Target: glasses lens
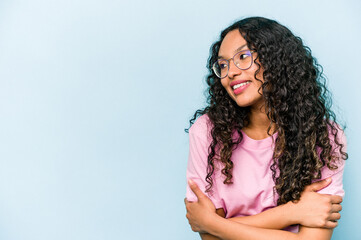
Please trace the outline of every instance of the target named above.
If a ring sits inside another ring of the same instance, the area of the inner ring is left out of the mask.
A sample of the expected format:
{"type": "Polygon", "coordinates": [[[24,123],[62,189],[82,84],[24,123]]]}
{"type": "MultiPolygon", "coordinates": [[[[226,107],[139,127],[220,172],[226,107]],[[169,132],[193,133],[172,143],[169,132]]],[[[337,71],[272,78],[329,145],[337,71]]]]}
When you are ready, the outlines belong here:
{"type": "Polygon", "coordinates": [[[213,68],[214,73],[220,78],[223,78],[227,76],[228,70],[228,62],[226,60],[222,59],[214,63],[213,68]]]}
{"type": "Polygon", "coordinates": [[[248,50],[244,51],[242,51],[238,53],[234,56],[234,62],[237,67],[243,70],[250,68],[252,64],[252,53],[248,50]]]}

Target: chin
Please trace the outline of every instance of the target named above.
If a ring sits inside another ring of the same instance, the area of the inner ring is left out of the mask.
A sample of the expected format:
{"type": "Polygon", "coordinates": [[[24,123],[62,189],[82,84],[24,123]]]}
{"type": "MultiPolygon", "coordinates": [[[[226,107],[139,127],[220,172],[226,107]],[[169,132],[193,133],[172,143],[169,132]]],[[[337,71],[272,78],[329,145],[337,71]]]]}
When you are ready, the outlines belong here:
{"type": "Polygon", "coordinates": [[[259,99],[242,99],[239,97],[235,96],[234,100],[239,107],[249,107],[256,106],[260,104],[262,104],[263,100],[261,96],[259,99]]]}
{"type": "Polygon", "coordinates": [[[236,102],[239,107],[248,107],[252,105],[253,104],[248,104],[240,103],[236,102]]]}

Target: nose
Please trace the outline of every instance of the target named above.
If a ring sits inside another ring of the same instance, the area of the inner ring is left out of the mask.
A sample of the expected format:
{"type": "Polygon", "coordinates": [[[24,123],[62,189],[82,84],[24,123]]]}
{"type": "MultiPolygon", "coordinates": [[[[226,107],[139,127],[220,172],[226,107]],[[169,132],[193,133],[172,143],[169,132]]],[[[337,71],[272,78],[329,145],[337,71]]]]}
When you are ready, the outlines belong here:
{"type": "Polygon", "coordinates": [[[236,76],[241,74],[242,72],[243,71],[236,66],[234,61],[233,60],[232,58],[229,62],[229,66],[228,77],[232,79],[233,78],[236,76]]]}

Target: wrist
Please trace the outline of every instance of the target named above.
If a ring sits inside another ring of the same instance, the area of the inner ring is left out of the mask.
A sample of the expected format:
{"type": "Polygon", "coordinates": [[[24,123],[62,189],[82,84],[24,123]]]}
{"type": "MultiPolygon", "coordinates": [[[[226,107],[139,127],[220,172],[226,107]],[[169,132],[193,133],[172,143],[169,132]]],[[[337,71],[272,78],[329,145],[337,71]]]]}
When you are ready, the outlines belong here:
{"type": "Polygon", "coordinates": [[[221,218],[222,219],[224,218],[215,213],[213,213],[206,217],[206,218],[202,227],[203,230],[208,233],[213,233],[214,227],[215,226],[217,225],[217,220],[218,222],[221,218]]]}
{"type": "Polygon", "coordinates": [[[299,214],[298,212],[298,208],[297,204],[292,202],[293,201],[290,201],[285,204],[284,203],[285,211],[285,215],[288,221],[289,221],[289,225],[300,224],[299,214]]]}

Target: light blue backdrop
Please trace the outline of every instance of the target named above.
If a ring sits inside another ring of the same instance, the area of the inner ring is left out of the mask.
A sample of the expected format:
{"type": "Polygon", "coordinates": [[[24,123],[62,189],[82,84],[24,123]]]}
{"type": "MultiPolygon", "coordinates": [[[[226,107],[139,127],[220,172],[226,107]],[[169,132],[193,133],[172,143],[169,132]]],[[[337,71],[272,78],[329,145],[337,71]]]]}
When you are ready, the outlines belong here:
{"type": "Polygon", "coordinates": [[[188,137],[183,130],[194,111],[204,105],[204,86],[205,67],[210,44],[218,37],[221,30],[238,18],[259,15],[276,19],[302,37],[323,66],[337,105],[340,118],[346,122],[349,154],[344,180],[346,192],[340,225],[335,231],[333,240],[356,239],[361,233],[358,223],[360,213],[361,179],[358,171],[361,167],[360,140],[360,103],[361,5],[360,1],[206,1],[163,1],[67,0],[63,1],[43,0],[1,0],[0,8],[0,239],[4,240],[155,239],[194,239],[198,236],[191,231],[186,220],[183,202],[185,190],[185,173],[188,151],[188,137]]]}

